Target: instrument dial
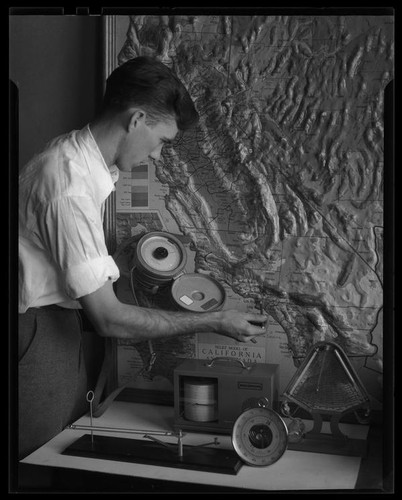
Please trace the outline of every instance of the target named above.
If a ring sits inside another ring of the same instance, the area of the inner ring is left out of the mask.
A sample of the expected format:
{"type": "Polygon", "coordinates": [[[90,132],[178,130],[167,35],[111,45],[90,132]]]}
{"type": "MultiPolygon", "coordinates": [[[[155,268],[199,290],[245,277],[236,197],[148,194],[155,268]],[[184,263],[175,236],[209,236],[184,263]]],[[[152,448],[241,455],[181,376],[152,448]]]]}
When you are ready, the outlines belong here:
{"type": "Polygon", "coordinates": [[[246,464],[254,466],[267,466],[272,464],[281,458],[287,447],[288,439],[288,433],[286,425],[280,416],[272,410],[267,408],[251,408],[242,413],[235,422],[232,433],[232,443],[235,450],[239,456],[246,464]]]}

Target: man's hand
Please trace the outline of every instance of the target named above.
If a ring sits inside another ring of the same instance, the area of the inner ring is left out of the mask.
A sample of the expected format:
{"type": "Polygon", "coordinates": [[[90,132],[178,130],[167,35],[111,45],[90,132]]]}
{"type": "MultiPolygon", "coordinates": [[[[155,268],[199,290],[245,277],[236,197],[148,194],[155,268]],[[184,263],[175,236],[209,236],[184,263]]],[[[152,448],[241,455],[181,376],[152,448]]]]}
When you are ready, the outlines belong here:
{"type": "Polygon", "coordinates": [[[266,333],[266,328],[267,316],[253,313],[247,313],[236,310],[221,311],[222,317],[222,322],[221,331],[217,332],[237,340],[237,341],[244,342],[252,341],[256,337],[266,333]]]}

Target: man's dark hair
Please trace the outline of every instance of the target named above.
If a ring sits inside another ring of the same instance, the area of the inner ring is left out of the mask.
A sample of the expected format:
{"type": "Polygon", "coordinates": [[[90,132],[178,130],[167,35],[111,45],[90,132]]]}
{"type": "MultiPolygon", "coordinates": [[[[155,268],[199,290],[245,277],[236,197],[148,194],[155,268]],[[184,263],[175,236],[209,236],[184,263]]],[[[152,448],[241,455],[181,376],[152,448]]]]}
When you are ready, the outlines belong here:
{"type": "Polygon", "coordinates": [[[150,57],[141,56],[127,61],[112,72],[106,81],[106,89],[103,101],[102,112],[113,111],[122,111],[132,106],[142,107],[147,113],[148,119],[152,122],[175,118],[179,130],[185,130],[198,121],[198,115],[191,98],[183,84],[166,65],[157,60],[150,57]]]}

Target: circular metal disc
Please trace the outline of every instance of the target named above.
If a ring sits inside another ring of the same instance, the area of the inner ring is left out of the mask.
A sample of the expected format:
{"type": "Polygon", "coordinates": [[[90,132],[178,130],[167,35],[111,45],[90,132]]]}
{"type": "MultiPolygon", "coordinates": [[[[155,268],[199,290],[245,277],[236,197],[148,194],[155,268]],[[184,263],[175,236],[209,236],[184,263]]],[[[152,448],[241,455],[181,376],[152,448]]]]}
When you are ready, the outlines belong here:
{"type": "Polygon", "coordinates": [[[239,456],[246,464],[254,466],[267,466],[272,464],[281,458],[287,447],[288,441],[288,433],[286,425],[280,416],[273,410],[259,407],[249,409],[242,413],[237,419],[234,425],[232,433],[232,443],[235,450],[239,456]]]}
{"type": "Polygon", "coordinates": [[[226,293],[224,287],[216,280],[208,275],[200,273],[190,273],[182,275],[175,279],[171,289],[171,294],[173,299],[180,307],[193,312],[207,312],[218,310],[223,306],[226,298],[226,293]]]}
{"type": "Polygon", "coordinates": [[[160,236],[152,236],[144,241],[140,249],[141,255],[146,265],[148,265],[152,270],[165,272],[174,270],[178,268],[182,262],[183,258],[183,255],[176,242],[169,238],[160,236]],[[163,257],[158,256],[156,252],[161,249],[165,251],[165,257],[163,253],[159,252],[163,257]]]}

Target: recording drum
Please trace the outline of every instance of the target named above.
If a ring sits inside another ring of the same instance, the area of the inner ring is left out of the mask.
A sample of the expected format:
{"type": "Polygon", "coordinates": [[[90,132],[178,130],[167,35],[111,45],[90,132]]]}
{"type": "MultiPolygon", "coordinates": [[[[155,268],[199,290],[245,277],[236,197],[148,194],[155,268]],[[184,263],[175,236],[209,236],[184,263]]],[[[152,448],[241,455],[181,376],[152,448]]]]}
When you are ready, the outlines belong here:
{"type": "Polygon", "coordinates": [[[164,286],[170,283],[174,277],[179,275],[183,270],[187,261],[187,255],[184,247],[180,240],[170,233],[160,232],[152,232],[145,235],[139,240],[134,253],[132,273],[137,283],[143,288],[149,291],[156,292],[160,286],[164,286]]]}
{"type": "Polygon", "coordinates": [[[170,233],[162,232],[152,232],[145,235],[139,240],[134,253],[132,264],[132,278],[137,288],[154,295],[160,290],[165,292],[168,288],[168,297],[172,307],[193,312],[209,312],[221,309],[224,304],[226,297],[225,289],[217,280],[207,274],[197,273],[183,273],[187,260],[186,249],[178,238],[170,233]]]}

